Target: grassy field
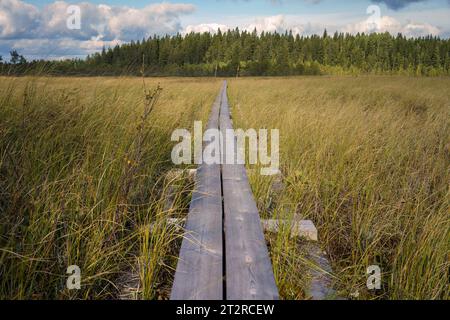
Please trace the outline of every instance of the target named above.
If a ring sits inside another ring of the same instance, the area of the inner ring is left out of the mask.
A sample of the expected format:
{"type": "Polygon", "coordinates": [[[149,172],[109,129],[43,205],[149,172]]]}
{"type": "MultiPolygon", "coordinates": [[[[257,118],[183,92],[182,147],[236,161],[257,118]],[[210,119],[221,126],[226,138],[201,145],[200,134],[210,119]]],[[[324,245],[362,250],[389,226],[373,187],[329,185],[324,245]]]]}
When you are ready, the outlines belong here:
{"type": "Polygon", "coordinates": [[[154,110],[147,117],[145,110],[152,101],[150,96],[146,97],[141,79],[85,78],[81,79],[47,78],[0,78],[0,298],[25,299],[116,298],[127,292],[127,287],[138,289],[139,293],[133,298],[154,299],[164,297],[167,277],[176,262],[173,242],[178,238],[174,230],[165,224],[167,212],[164,207],[166,184],[163,174],[172,167],[170,155],[173,144],[169,139],[174,128],[190,128],[195,120],[205,120],[222,83],[209,79],[181,80],[145,79],[151,94],[159,82],[162,89],[154,110]],[[77,264],[82,270],[82,290],[66,290],[66,267],[77,264]],[[154,227],[150,234],[151,223],[154,227]]]}
{"type": "MultiPolygon", "coordinates": [[[[330,256],[336,279],[336,286],[344,297],[351,295],[364,298],[407,299],[449,299],[450,209],[449,203],[450,127],[450,79],[409,78],[403,77],[317,77],[288,79],[240,79],[231,81],[229,93],[236,126],[244,128],[280,128],[280,149],[285,190],[274,205],[267,178],[253,177],[252,184],[262,215],[291,218],[295,215],[313,220],[318,228],[321,243],[330,256]],[[368,292],[366,286],[366,268],[371,265],[379,265],[383,273],[382,291],[368,292]]],[[[298,244],[281,232],[271,243],[271,255],[279,289],[284,298],[302,298],[301,285],[305,280],[299,266],[305,265],[305,257],[297,250],[298,244]]]]}
{"type": "MultiPolygon", "coordinates": [[[[67,299],[81,298],[96,299],[125,297],[139,299],[165,299],[170,287],[180,239],[178,231],[166,223],[167,214],[186,211],[189,188],[180,181],[168,181],[165,174],[172,167],[170,135],[175,128],[192,128],[194,120],[206,120],[222,81],[210,79],[145,79],[149,92],[144,92],[141,78],[0,78],[0,298],[67,299]],[[77,264],[82,269],[82,290],[66,290],[66,267],[77,264]],[[168,184],[181,184],[173,207],[165,208],[168,184]],[[152,95],[159,82],[163,90],[152,95]]],[[[279,128],[284,192],[275,197],[270,190],[270,179],[252,175],[252,187],[263,217],[299,216],[313,220],[319,230],[320,243],[328,253],[334,270],[335,286],[342,297],[377,298],[449,299],[448,277],[450,246],[449,194],[450,134],[450,78],[364,77],[306,77],[302,78],[277,78],[233,79],[229,81],[229,94],[235,128],[279,128]],[[377,264],[383,270],[383,289],[374,293],[366,290],[366,267],[377,264]]],[[[302,241],[290,239],[286,231],[267,237],[277,283],[283,299],[307,299],[308,279],[303,271],[310,262],[302,250],[302,241]]]]}

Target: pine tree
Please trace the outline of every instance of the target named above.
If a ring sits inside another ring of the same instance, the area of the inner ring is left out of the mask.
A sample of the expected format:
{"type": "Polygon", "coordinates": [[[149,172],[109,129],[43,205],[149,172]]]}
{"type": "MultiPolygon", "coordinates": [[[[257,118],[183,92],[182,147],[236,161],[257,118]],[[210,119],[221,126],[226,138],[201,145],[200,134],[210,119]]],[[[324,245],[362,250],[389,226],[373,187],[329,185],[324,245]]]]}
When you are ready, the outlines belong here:
{"type": "Polygon", "coordinates": [[[447,52],[445,60],[445,69],[448,73],[450,70],[450,56],[449,52],[447,52]]]}
{"type": "Polygon", "coordinates": [[[438,68],[442,67],[441,66],[441,58],[440,51],[438,46],[435,46],[435,48],[432,57],[432,63],[433,67],[438,68]]]}

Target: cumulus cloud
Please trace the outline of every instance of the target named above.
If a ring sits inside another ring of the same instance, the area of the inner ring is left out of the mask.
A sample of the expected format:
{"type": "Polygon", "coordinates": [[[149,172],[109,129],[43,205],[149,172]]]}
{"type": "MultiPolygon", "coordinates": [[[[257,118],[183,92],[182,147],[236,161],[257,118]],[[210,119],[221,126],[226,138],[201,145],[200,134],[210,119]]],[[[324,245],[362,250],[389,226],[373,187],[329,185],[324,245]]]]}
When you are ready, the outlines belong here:
{"type": "MultiPolygon", "coordinates": [[[[260,17],[248,22],[237,25],[241,30],[245,30],[251,32],[256,29],[258,33],[265,32],[274,32],[283,33],[290,30],[294,35],[301,34],[305,35],[318,34],[322,34],[325,28],[331,32],[337,31],[341,32],[354,34],[359,33],[387,32],[394,34],[401,33],[408,37],[414,37],[430,35],[438,36],[442,34],[441,29],[428,23],[424,23],[408,21],[402,22],[391,16],[380,16],[377,20],[370,16],[367,20],[346,23],[341,25],[332,25],[325,22],[313,22],[309,21],[303,16],[295,16],[276,15],[272,16],[260,17]]],[[[184,30],[183,34],[194,32],[215,32],[219,29],[223,31],[236,28],[236,25],[228,25],[211,23],[211,24],[188,25],[184,30]]]]}
{"type": "Polygon", "coordinates": [[[284,15],[276,15],[274,16],[265,17],[261,18],[257,18],[254,23],[252,23],[244,28],[250,31],[255,29],[259,32],[284,32],[285,30],[294,28],[296,32],[302,31],[298,27],[293,25],[289,26],[286,22],[284,15]]]}
{"type": "Polygon", "coordinates": [[[163,3],[149,5],[141,9],[132,8],[123,6],[115,7],[104,5],[98,5],[85,2],[76,5],[80,7],[82,20],[81,30],[71,30],[66,27],[66,22],[69,16],[67,9],[70,4],[63,1],[57,1],[46,6],[41,10],[20,0],[0,0],[0,39],[15,38],[27,38],[31,39],[42,38],[59,38],[68,37],[83,40],[87,40],[95,38],[109,40],[116,39],[129,40],[154,34],[174,33],[180,31],[181,27],[179,17],[193,12],[196,8],[190,4],[179,4],[163,3]]]}
{"type": "Polygon", "coordinates": [[[202,33],[206,32],[215,33],[220,29],[221,31],[225,31],[229,29],[228,25],[213,23],[207,23],[203,24],[193,25],[189,25],[183,30],[182,34],[188,34],[192,32],[198,33],[198,32],[202,33]]]}
{"type": "Polygon", "coordinates": [[[93,49],[97,50],[105,45],[138,39],[156,34],[172,34],[182,31],[180,17],[192,13],[195,9],[195,5],[180,3],[176,4],[166,3],[152,4],[140,9],[123,6],[116,6],[100,5],[84,2],[77,4],[80,8],[81,14],[81,30],[74,30],[67,28],[67,20],[71,14],[66,13],[70,4],[64,1],[56,1],[40,9],[21,0],[0,0],[0,42],[3,42],[1,48],[11,44],[15,48],[27,48],[29,55],[41,47],[50,45],[49,49],[58,47],[57,52],[65,48],[79,52],[81,50],[85,55],[93,49]]]}
{"type": "Polygon", "coordinates": [[[113,8],[109,21],[109,25],[110,31],[120,39],[136,39],[136,35],[144,36],[148,36],[152,34],[172,34],[178,32],[182,29],[179,19],[179,15],[188,14],[194,11],[195,7],[189,4],[177,4],[161,3],[163,4],[151,5],[142,9],[128,8],[113,8]]]}
{"type": "Polygon", "coordinates": [[[33,29],[38,28],[40,21],[40,13],[36,7],[18,0],[0,0],[0,39],[9,39],[26,36],[33,29]]]}
{"type": "Polygon", "coordinates": [[[408,37],[413,37],[431,35],[437,36],[441,33],[440,29],[434,26],[427,23],[410,22],[402,23],[396,19],[392,17],[388,16],[383,16],[378,19],[370,19],[345,26],[342,31],[350,33],[358,33],[387,32],[394,34],[401,33],[408,37]]]}
{"type": "MultiPolygon", "coordinates": [[[[252,32],[256,29],[258,33],[265,32],[269,32],[273,33],[275,32],[282,33],[286,31],[291,31],[295,34],[299,34],[303,32],[306,28],[302,25],[289,22],[284,15],[274,15],[276,16],[257,17],[252,21],[248,23],[238,26],[242,30],[252,32]]],[[[184,29],[183,34],[186,34],[192,32],[215,32],[219,29],[222,31],[226,31],[230,29],[233,29],[237,26],[230,26],[223,24],[210,23],[212,24],[208,24],[190,25],[184,29]]]]}

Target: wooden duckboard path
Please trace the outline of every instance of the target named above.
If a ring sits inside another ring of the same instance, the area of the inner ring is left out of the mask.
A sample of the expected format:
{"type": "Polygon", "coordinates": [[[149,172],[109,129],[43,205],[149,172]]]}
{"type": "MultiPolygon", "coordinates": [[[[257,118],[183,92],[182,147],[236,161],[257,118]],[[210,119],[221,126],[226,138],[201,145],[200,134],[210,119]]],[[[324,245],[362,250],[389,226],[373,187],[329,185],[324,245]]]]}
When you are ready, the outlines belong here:
{"type": "MultiPolygon", "coordinates": [[[[195,186],[185,228],[185,235],[183,240],[171,295],[171,300],[277,300],[279,297],[257,207],[250,186],[244,165],[232,164],[201,164],[197,172],[195,186]]],[[[225,80],[221,90],[213,105],[207,129],[221,129],[226,144],[225,130],[233,128],[230,116],[227,94],[227,84],[225,80]]],[[[224,151],[221,159],[227,159],[224,151]]]]}

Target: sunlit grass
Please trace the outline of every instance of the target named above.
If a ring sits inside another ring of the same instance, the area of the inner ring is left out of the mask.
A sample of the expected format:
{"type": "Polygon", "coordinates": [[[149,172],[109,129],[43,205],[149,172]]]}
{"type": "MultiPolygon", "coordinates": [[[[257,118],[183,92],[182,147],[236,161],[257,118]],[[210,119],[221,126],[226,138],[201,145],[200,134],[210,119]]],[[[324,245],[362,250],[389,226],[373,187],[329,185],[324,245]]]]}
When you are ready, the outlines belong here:
{"type": "MultiPolygon", "coordinates": [[[[336,285],[343,296],[358,292],[360,298],[449,299],[448,279],[450,244],[449,194],[450,134],[450,80],[446,78],[435,79],[396,77],[332,77],[304,78],[245,79],[231,80],[229,92],[236,127],[249,128],[280,128],[282,172],[284,176],[285,190],[275,206],[269,210],[270,200],[267,180],[253,177],[252,184],[262,216],[277,216],[296,213],[302,217],[313,220],[319,230],[320,241],[330,256],[338,281],[336,285]],[[369,292],[366,287],[366,267],[379,264],[383,273],[383,288],[376,292],[369,292]],[[279,208],[290,206],[288,210],[279,208]]],[[[297,250],[282,234],[277,241],[271,241],[271,255],[278,284],[283,298],[294,298],[305,271],[300,262],[286,264],[286,256],[293,262],[298,257],[297,250]]]]}
{"type": "Polygon", "coordinates": [[[143,120],[145,97],[141,78],[0,78],[0,298],[26,299],[117,298],[121,292],[121,281],[133,270],[138,274],[140,282],[136,298],[157,298],[157,287],[161,285],[161,273],[172,266],[163,264],[169,258],[168,247],[178,236],[172,229],[159,227],[149,234],[151,224],[161,225],[162,218],[169,213],[164,211],[164,173],[171,168],[170,154],[172,146],[170,135],[175,128],[191,128],[194,119],[207,120],[210,107],[220,87],[220,82],[200,79],[146,79],[147,89],[154,90],[159,82],[163,89],[154,110],[143,120]],[[70,265],[77,265],[81,268],[82,290],[66,290],[66,268],[70,265]]]}
{"type": "MultiPolygon", "coordinates": [[[[154,90],[160,82],[163,91],[152,113],[143,119],[146,98],[140,78],[0,78],[0,298],[27,299],[102,299],[123,297],[124,287],[132,287],[133,299],[163,299],[168,297],[182,232],[165,219],[171,214],[178,216],[187,210],[190,186],[184,181],[167,181],[166,172],[172,168],[170,135],[175,128],[192,128],[194,120],[207,120],[213,101],[220,89],[221,81],[210,79],[145,79],[148,89],[154,90]],[[74,264],[80,266],[82,273],[82,290],[66,290],[66,267],[74,264]],[[167,209],[169,184],[177,184],[174,206],[167,209]]],[[[320,243],[329,254],[337,280],[335,286],[344,297],[359,291],[359,298],[449,299],[448,278],[450,246],[449,196],[450,132],[450,80],[446,78],[370,77],[300,77],[296,78],[262,78],[229,80],[229,93],[235,128],[280,128],[284,191],[275,196],[270,189],[271,180],[256,174],[251,175],[251,183],[262,217],[292,219],[294,214],[314,221],[319,230],[320,243]],[[370,293],[366,287],[366,267],[379,264],[383,272],[383,289],[370,293]]],[[[287,229],[267,236],[275,275],[282,299],[307,299],[309,260],[304,249],[305,241],[292,239],[287,229]]]]}

